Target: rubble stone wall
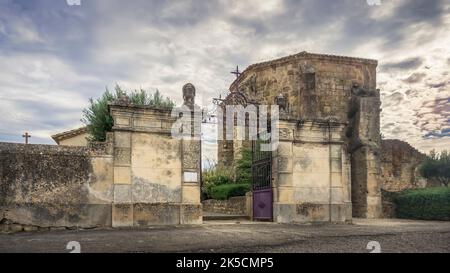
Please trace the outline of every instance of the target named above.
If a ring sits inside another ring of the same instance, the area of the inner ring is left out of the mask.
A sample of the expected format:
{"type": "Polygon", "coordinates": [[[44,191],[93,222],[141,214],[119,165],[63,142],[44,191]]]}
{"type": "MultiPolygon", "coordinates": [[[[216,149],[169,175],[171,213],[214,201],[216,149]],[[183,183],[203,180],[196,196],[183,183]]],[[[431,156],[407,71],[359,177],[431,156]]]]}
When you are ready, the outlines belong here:
{"type": "Polygon", "coordinates": [[[28,145],[8,143],[0,143],[0,219],[3,224],[12,224],[42,228],[51,227],[66,227],[71,228],[76,227],[87,228],[111,226],[112,176],[112,165],[113,159],[107,144],[88,147],[76,147],[41,145],[28,145]]]}
{"type": "Polygon", "coordinates": [[[208,212],[221,213],[231,215],[248,215],[247,208],[247,196],[240,196],[238,197],[232,197],[226,200],[215,200],[211,199],[202,201],[203,207],[203,211],[208,212]]]}
{"type": "Polygon", "coordinates": [[[399,140],[383,140],[381,148],[381,173],[382,189],[388,191],[394,191],[392,192],[401,191],[407,189],[420,188],[428,186],[427,179],[420,176],[419,169],[420,165],[426,157],[426,155],[420,152],[407,143],[399,140]]]}

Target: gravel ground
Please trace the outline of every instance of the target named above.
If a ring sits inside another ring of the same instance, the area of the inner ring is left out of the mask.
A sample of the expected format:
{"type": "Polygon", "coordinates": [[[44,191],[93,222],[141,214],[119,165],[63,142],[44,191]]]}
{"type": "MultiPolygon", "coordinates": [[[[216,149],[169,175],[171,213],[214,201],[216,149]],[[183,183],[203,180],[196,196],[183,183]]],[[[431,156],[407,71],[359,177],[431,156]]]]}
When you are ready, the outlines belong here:
{"type": "Polygon", "coordinates": [[[377,220],[354,219],[353,224],[339,224],[305,225],[266,223],[222,221],[209,221],[199,226],[186,226],[152,227],[144,229],[116,229],[71,231],[67,230],[11,234],[0,234],[0,252],[70,252],[66,248],[69,241],[79,241],[81,248],[81,252],[235,252],[366,252],[371,252],[367,248],[367,244],[372,241],[376,241],[380,244],[381,252],[450,252],[450,222],[394,220],[376,219],[377,220]]]}

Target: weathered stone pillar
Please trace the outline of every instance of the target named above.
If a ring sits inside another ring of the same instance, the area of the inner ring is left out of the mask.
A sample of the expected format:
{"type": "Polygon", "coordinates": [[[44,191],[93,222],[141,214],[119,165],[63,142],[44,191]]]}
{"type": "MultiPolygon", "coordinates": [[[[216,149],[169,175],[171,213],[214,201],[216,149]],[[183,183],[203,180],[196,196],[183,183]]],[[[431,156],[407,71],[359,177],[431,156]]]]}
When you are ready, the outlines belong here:
{"type": "Polygon", "coordinates": [[[293,134],[296,127],[296,123],[283,122],[279,122],[279,142],[277,150],[273,152],[273,166],[272,170],[273,184],[273,196],[274,194],[273,203],[273,218],[275,222],[286,223],[294,221],[295,210],[293,172],[293,163],[294,159],[293,152],[293,143],[294,139],[293,134]]]}
{"type": "Polygon", "coordinates": [[[371,92],[364,91],[358,91],[363,94],[354,97],[352,101],[353,112],[352,123],[351,149],[352,153],[352,191],[353,217],[376,218],[380,218],[382,214],[380,167],[380,103],[379,90],[371,92]]]}
{"type": "Polygon", "coordinates": [[[198,127],[193,134],[198,138],[184,139],[172,135],[172,128],[178,119],[177,115],[172,116],[171,110],[161,109],[153,107],[131,105],[127,103],[118,103],[110,105],[110,110],[114,120],[114,191],[112,223],[113,227],[157,225],[172,224],[197,224],[202,222],[202,206],[200,201],[201,149],[198,127]]]}
{"type": "Polygon", "coordinates": [[[182,201],[180,216],[180,224],[202,224],[201,186],[201,132],[202,112],[201,108],[197,105],[195,103],[196,90],[193,84],[188,83],[183,86],[183,98],[184,102],[182,107],[183,115],[188,115],[189,117],[184,121],[189,123],[188,130],[183,132],[184,137],[181,141],[182,173],[182,201]]]}
{"type": "Polygon", "coordinates": [[[201,178],[201,143],[199,139],[195,140],[182,140],[182,169],[183,173],[182,182],[182,210],[180,216],[180,224],[198,224],[202,223],[202,207],[200,198],[201,192],[200,188],[201,178]]]}
{"type": "Polygon", "coordinates": [[[345,124],[325,121],[309,121],[283,120],[279,122],[280,132],[280,142],[277,150],[274,154],[273,174],[274,178],[274,221],[283,223],[294,222],[342,222],[351,221],[350,179],[349,175],[350,169],[346,146],[343,141],[342,134],[345,124]]]}
{"type": "Polygon", "coordinates": [[[380,166],[378,152],[372,150],[372,148],[368,146],[364,146],[353,152],[352,157],[352,163],[354,167],[352,169],[352,189],[353,217],[374,218],[380,218],[382,214],[381,192],[379,174],[380,176],[380,166]]]}
{"type": "MultiPolygon", "coordinates": [[[[133,226],[133,213],[132,194],[131,189],[132,185],[131,180],[131,132],[126,130],[115,130],[113,134],[113,143],[114,167],[113,176],[114,186],[112,212],[112,223],[113,227],[120,227],[133,226]]],[[[131,125],[132,113],[123,111],[117,112],[117,114],[115,121],[116,126],[122,128],[128,127],[131,125]]]]}

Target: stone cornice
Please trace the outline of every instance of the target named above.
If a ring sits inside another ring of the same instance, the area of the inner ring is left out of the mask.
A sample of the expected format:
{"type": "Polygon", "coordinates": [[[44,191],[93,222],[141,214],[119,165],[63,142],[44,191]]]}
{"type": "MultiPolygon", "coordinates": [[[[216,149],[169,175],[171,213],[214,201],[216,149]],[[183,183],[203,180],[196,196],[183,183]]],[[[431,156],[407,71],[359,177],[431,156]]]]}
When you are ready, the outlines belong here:
{"type": "Polygon", "coordinates": [[[132,111],[136,111],[136,110],[141,112],[145,111],[158,112],[163,113],[170,114],[172,110],[171,109],[163,108],[152,106],[137,105],[131,104],[127,104],[113,103],[109,103],[108,106],[111,112],[111,109],[116,109],[132,111]]]}

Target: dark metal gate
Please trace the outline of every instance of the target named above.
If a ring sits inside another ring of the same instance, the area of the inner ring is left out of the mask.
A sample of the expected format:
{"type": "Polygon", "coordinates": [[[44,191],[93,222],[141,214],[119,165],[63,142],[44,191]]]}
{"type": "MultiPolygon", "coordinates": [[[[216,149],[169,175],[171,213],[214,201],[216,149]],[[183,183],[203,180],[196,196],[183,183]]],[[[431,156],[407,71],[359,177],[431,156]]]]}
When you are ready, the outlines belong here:
{"type": "Polygon", "coordinates": [[[256,220],[272,220],[273,216],[273,201],[272,178],[272,151],[265,151],[261,149],[261,144],[270,144],[270,140],[260,136],[267,136],[267,133],[261,134],[257,140],[252,141],[252,181],[253,203],[253,218],[256,220]]]}

